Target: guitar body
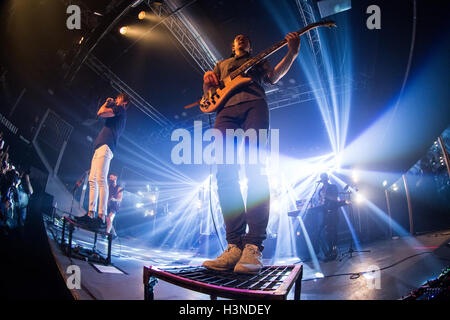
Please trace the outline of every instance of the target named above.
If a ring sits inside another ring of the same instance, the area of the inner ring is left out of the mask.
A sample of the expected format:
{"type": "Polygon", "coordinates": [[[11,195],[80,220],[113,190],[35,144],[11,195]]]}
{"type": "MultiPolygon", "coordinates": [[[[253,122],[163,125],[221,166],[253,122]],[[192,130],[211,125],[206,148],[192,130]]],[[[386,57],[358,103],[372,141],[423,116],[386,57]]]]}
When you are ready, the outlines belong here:
{"type": "Polygon", "coordinates": [[[223,107],[225,103],[234,92],[239,89],[251,83],[252,79],[243,75],[239,75],[234,78],[227,77],[223,80],[223,84],[217,88],[211,88],[207,93],[206,97],[203,97],[200,102],[200,108],[202,112],[207,113],[217,112],[223,107]]]}

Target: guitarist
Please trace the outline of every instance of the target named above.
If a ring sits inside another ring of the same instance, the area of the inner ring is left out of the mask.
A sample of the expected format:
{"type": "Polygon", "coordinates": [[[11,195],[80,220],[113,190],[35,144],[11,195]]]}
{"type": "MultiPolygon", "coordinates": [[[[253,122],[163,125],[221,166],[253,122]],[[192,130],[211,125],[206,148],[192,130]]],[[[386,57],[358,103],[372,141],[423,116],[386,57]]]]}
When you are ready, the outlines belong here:
{"type": "MultiPolygon", "coordinates": [[[[239,183],[239,165],[222,164],[217,166],[217,179],[219,200],[226,227],[226,239],[228,243],[227,249],[215,260],[207,260],[202,264],[207,268],[215,270],[233,270],[238,273],[255,274],[262,269],[262,243],[266,238],[266,228],[269,220],[270,200],[270,191],[267,177],[261,173],[262,169],[261,165],[246,165],[246,174],[248,183],[247,200],[247,206],[244,205],[239,183]],[[248,225],[248,233],[245,232],[248,225]]],[[[277,83],[289,70],[298,54],[300,46],[300,40],[298,34],[292,33],[286,35],[288,50],[285,56],[273,69],[267,61],[260,62],[246,74],[254,80],[249,84],[238,90],[226,101],[224,106],[216,115],[214,127],[222,132],[224,138],[227,129],[253,129],[257,131],[261,129],[269,129],[269,111],[264,90],[261,85],[262,81],[272,84],[277,83]]],[[[204,74],[203,90],[205,94],[212,88],[217,88],[222,80],[248,60],[251,56],[251,44],[249,38],[242,34],[238,34],[234,39],[232,45],[232,57],[218,62],[213,71],[209,71],[204,74]]],[[[266,148],[266,145],[259,145],[258,148],[266,148]]]]}

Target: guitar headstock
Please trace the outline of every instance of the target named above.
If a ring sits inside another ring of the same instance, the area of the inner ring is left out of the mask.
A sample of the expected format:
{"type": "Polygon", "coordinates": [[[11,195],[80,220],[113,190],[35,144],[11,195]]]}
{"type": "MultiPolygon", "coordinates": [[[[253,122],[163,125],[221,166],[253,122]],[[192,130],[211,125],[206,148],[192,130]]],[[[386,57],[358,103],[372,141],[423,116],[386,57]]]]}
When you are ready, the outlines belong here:
{"type": "Polygon", "coordinates": [[[337,26],[336,22],[331,20],[326,20],[328,21],[324,21],[320,23],[323,26],[329,27],[329,28],[333,27],[337,27],[337,26]]]}

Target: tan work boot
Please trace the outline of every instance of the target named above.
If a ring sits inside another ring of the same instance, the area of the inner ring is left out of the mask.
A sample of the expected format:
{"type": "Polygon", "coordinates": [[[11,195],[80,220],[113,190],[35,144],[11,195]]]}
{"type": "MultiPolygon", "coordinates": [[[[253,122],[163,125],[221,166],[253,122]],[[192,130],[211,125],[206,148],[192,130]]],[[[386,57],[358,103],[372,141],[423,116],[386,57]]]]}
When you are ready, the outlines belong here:
{"type": "Polygon", "coordinates": [[[262,254],[257,245],[250,244],[246,244],[241,257],[234,269],[234,272],[238,273],[249,274],[255,274],[259,273],[263,266],[262,259],[262,254]]]}
{"type": "Polygon", "coordinates": [[[228,244],[227,249],[218,257],[214,260],[207,260],[203,262],[202,266],[206,267],[206,268],[218,271],[223,271],[232,270],[241,257],[242,251],[237,245],[232,244],[228,244]]]}

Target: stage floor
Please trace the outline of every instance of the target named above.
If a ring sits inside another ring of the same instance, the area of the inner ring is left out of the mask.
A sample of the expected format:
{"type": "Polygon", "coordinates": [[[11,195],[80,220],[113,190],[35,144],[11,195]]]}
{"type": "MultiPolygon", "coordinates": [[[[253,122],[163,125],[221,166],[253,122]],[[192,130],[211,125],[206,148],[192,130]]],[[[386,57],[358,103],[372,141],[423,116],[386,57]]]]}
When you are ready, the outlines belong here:
{"type": "MultiPolygon", "coordinates": [[[[426,281],[437,277],[443,268],[450,265],[450,230],[409,237],[379,241],[363,246],[361,250],[370,250],[370,253],[354,253],[351,258],[347,256],[342,259],[328,262],[320,261],[303,263],[304,269],[301,296],[301,300],[396,300],[425,283],[426,281]],[[380,269],[379,273],[369,273],[368,270],[380,269]],[[379,281],[372,276],[379,274],[379,281]],[[323,279],[317,272],[323,273],[323,279]]],[[[144,288],[143,283],[143,266],[196,265],[201,264],[206,258],[192,251],[176,251],[168,249],[158,249],[145,247],[139,239],[120,238],[113,241],[112,252],[112,264],[116,267],[101,272],[89,262],[65,256],[54,239],[57,231],[47,225],[47,232],[54,256],[63,273],[69,265],[78,265],[81,271],[81,290],[73,290],[79,299],[92,300],[130,300],[143,299],[144,288]]],[[[175,286],[160,280],[154,290],[156,300],[209,300],[209,296],[175,286]]],[[[93,233],[78,229],[74,234],[74,243],[92,248],[93,233]]],[[[100,238],[97,243],[97,250],[105,254],[108,242],[100,238]]],[[[265,260],[265,264],[291,264],[297,258],[276,261],[265,260]]],[[[292,289],[287,299],[294,299],[292,289]]]]}

